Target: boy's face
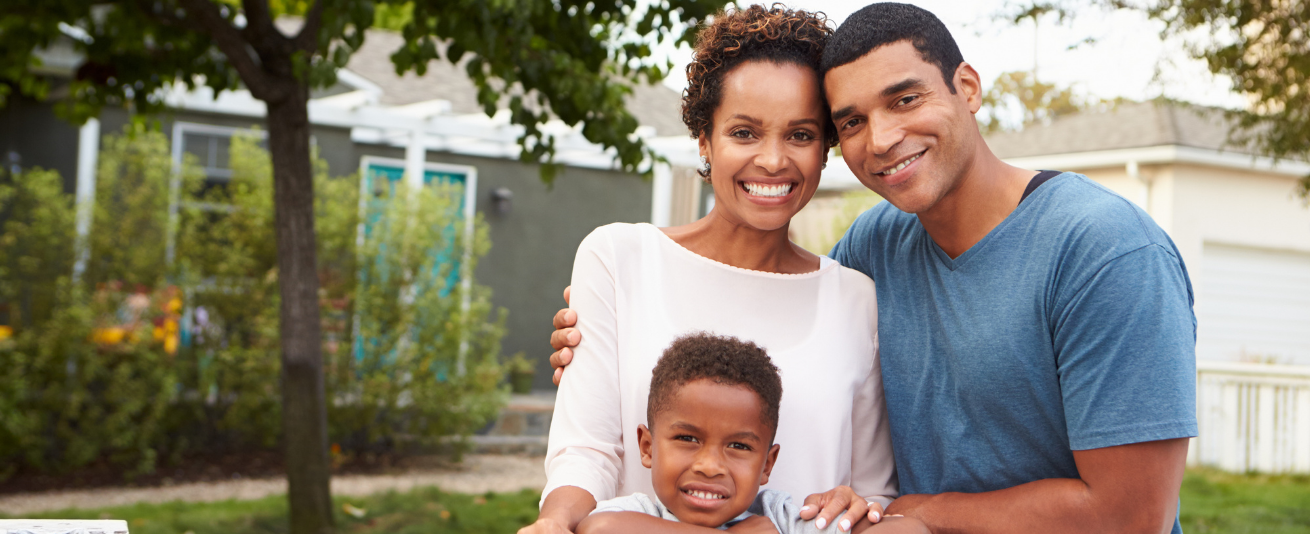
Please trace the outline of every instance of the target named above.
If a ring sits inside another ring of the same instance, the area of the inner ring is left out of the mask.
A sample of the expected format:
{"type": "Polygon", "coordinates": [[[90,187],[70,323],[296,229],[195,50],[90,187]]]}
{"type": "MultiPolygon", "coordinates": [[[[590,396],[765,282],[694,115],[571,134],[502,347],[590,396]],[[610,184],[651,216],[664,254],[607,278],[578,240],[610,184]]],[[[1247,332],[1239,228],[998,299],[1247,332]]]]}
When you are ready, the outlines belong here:
{"type": "Polygon", "coordinates": [[[767,482],[780,447],[771,443],[774,431],[762,421],[763,403],[755,392],[744,386],[730,386],[703,379],[687,383],[678,390],[669,404],[657,414],[649,429],[643,425],[638,428],[643,465],[652,469],[652,481],[658,498],[681,522],[714,528],[723,524],[745,511],[757,496],[759,486],[767,482]]]}

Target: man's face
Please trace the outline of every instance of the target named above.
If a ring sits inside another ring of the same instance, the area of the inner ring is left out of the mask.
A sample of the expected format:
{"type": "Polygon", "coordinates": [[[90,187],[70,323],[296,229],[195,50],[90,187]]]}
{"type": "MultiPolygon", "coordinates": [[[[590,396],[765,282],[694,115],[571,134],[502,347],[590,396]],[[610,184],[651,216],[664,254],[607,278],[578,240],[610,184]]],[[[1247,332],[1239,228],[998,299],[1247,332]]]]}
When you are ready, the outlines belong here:
{"type": "Polygon", "coordinates": [[[981,102],[976,73],[965,63],[954,74],[955,94],[947,86],[938,67],[925,61],[909,41],[900,41],[877,48],[854,62],[830,70],[824,78],[824,85],[838,131],[843,157],[852,171],[862,183],[907,213],[922,213],[928,211],[957,186],[969,167],[978,137],[974,115],[981,102]]]}
{"type": "Polygon", "coordinates": [[[659,500],[683,523],[716,528],[744,512],[756,498],[759,486],[767,482],[780,446],[771,444],[774,431],[762,421],[763,403],[755,392],[744,386],[730,386],[703,379],[684,384],[665,408],[655,415],[650,429],[641,425],[638,430],[642,464],[652,470],[652,482],[659,500]]]}

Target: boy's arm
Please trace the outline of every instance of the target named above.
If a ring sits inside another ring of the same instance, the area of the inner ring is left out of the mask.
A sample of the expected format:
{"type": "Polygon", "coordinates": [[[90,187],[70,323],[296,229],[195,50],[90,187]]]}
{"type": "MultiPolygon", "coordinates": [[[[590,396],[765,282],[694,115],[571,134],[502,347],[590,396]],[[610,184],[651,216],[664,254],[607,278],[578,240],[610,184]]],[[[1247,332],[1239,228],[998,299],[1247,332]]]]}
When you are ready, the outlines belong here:
{"type": "MultiPolygon", "coordinates": [[[[578,526],[575,534],[717,534],[723,532],[715,529],[667,520],[640,512],[599,512],[587,516],[578,526]]],[[[762,532],[777,534],[777,530],[769,519],[763,516],[754,516],[731,527],[726,531],[740,534],[762,532]]]]}

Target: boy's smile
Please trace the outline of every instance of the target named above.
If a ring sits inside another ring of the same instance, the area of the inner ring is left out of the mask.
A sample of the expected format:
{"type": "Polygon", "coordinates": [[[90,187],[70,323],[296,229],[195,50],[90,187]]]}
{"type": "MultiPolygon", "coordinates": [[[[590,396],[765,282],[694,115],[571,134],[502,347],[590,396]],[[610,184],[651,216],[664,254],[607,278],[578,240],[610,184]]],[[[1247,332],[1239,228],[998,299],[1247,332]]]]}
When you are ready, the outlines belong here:
{"type": "Polygon", "coordinates": [[[764,403],[757,394],[746,386],[718,384],[709,379],[699,379],[681,386],[669,404],[656,415],[649,430],[645,425],[638,428],[643,465],[652,469],[652,483],[659,499],[681,522],[715,528],[743,513],[754,500],[761,484],[766,484],[780,447],[772,442],[774,431],[763,419],[764,403]]]}

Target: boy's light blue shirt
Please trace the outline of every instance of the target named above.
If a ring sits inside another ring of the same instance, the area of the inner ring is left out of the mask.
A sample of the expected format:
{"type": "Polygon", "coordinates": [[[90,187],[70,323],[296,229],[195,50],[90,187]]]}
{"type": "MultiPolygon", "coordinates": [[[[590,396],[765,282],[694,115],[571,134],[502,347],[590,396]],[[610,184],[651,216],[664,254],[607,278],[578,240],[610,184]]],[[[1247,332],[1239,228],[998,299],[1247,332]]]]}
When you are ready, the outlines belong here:
{"type": "Polygon", "coordinates": [[[1079,477],[1071,451],[1195,436],[1195,323],[1190,282],[1179,253],[1165,233],[1141,209],[1084,176],[1065,172],[1039,187],[981,241],[954,260],[942,252],[915,217],[883,202],[861,215],[830,254],[832,258],[873,278],[877,286],[880,348],[885,393],[901,493],[983,492],[1007,488],[1039,479],[1079,477]]]}
{"type": "MultiPolygon", "coordinates": [[[[800,519],[799,508],[792,503],[788,493],[769,489],[761,489],[756,498],[747,510],[718,529],[723,530],[754,515],[763,515],[772,521],[780,534],[840,534],[836,522],[821,530],[815,527],[814,522],[800,519]]],[[[638,512],[672,521],[679,521],[657,498],[640,493],[599,502],[591,513],[612,512],[638,512]]]]}

